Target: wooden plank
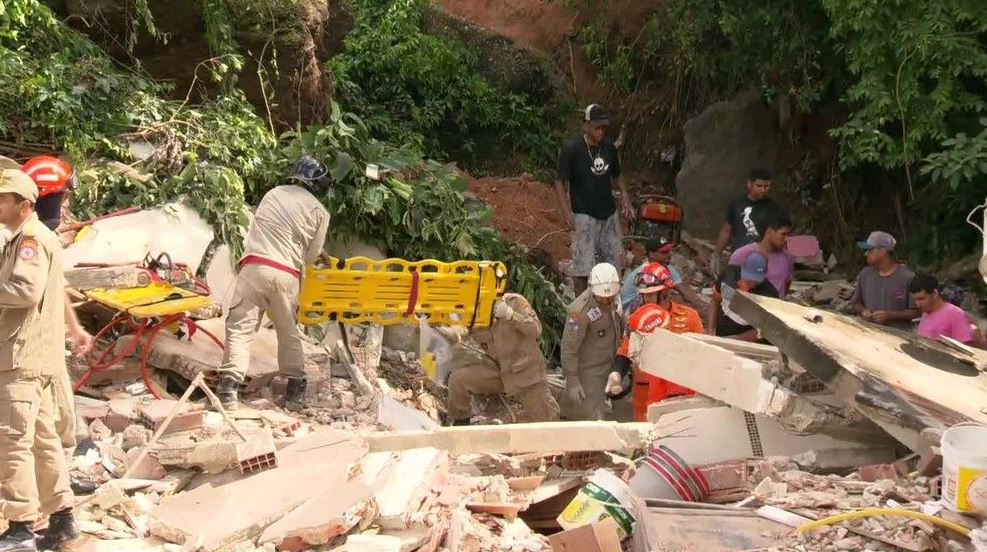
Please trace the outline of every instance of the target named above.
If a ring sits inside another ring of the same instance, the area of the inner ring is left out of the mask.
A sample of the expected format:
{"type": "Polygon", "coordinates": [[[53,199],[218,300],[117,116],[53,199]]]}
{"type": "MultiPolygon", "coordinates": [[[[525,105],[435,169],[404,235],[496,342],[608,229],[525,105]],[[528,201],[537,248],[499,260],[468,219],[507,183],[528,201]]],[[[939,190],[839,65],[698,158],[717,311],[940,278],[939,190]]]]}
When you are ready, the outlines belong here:
{"type": "Polygon", "coordinates": [[[65,279],[68,286],[81,291],[93,289],[103,289],[143,287],[149,284],[151,280],[150,276],[146,270],[140,269],[132,265],[95,268],[73,268],[65,271],[65,279]]]}
{"type": "Polygon", "coordinates": [[[906,332],[892,330],[865,322],[860,319],[816,310],[777,300],[740,293],[731,306],[736,312],[761,331],[762,335],[831,389],[845,402],[858,410],[912,450],[921,453],[920,431],[928,427],[942,429],[963,421],[987,422],[987,375],[977,368],[987,364],[987,350],[964,354],[906,332]]]}
{"type": "Polygon", "coordinates": [[[429,447],[445,450],[452,454],[485,453],[566,452],[589,451],[629,451],[646,447],[649,443],[648,434],[652,427],[649,423],[624,423],[598,421],[594,422],[554,422],[511,424],[496,426],[468,426],[443,428],[431,431],[379,432],[362,435],[371,452],[429,447]]]}

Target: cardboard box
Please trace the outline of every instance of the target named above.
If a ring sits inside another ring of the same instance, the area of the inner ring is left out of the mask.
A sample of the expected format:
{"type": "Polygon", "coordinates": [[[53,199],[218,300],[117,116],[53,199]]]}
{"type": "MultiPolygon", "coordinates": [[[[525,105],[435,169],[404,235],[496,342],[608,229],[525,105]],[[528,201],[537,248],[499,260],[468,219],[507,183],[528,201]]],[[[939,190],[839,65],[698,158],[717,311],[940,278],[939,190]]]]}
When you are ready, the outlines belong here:
{"type": "Polygon", "coordinates": [[[621,552],[622,550],[619,539],[617,524],[613,519],[607,518],[598,522],[554,534],[549,537],[553,552],[621,552]]]}

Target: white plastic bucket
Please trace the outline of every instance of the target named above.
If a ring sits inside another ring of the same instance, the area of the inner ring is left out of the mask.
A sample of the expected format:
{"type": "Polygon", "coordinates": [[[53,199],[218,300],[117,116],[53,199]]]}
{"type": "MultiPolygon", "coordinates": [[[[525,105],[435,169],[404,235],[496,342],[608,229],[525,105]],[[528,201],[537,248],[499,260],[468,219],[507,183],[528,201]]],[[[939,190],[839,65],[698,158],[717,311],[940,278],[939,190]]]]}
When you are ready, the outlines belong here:
{"type": "Polygon", "coordinates": [[[943,494],[942,499],[946,506],[952,510],[965,513],[987,513],[987,426],[974,423],[961,423],[951,427],[944,432],[941,439],[941,450],[943,461],[943,494]]]}
{"type": "Polygon", "coordinates": [[[634,503],[633,495],[627,484],[619,478],[605,470],[599,468],[557,518],[557,521],[563,529],[567,530],[591,524],[610,517],[617,523],[619,538],[623,540],[631,534],[636,520],[633,513],[634,503]]]}
{"type": "Polygon", "coordinates": [[[631,490],[638,496],[646,498],[669,499],[696,502],[701,502],[709,493],[709,486],[704,476],[699,470],[692,467],[668,447],[661,445],[652,449],[642,461],[636,473],[629,483],[631,490]]]}

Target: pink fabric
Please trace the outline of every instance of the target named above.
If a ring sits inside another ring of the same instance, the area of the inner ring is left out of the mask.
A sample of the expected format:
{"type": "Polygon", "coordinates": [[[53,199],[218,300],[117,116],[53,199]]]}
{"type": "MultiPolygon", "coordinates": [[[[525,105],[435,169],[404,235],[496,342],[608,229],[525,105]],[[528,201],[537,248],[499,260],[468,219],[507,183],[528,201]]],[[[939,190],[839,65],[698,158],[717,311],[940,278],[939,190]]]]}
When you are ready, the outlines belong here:
{"type": "Polygon", "coordinates": [[[971,342],[974,338],[970,322],[965,312],[960,308],[950,303],[946,303],[934,312],[923,315],[917,328],[918,335],[928,338],[935,339],[941,336],[946,336],[963,343],[971,342]]]}
{"type": "MultiPolygon", "coordinates": [[[[766,254],[768,264],[766,277],[775,287],[781,298],[786,298],[793,275],[793,257],[786,250],[766,254]]],[[[744,262],[751,253],[758,251],[758,243],[752,243],[741,247],[732,253],[729,260],[729,265],[742,266],[744,262]]]]}
{"type": "Polygon", "coordinates": [[[786,249],[793,257],[804,258],[814,257],[820,252],[820,248],[818,240],[815,236],[809,235],[794,235],[789,237],[788,235],[786,249]]]}

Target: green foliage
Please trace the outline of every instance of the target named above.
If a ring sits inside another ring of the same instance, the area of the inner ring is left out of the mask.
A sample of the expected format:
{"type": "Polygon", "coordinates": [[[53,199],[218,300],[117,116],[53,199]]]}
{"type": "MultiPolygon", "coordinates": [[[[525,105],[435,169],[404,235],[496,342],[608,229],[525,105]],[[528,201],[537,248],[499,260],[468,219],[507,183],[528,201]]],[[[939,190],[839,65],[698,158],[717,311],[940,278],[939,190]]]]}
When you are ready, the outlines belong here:
{"type": "Polygon", "coordinates": [[[525,295],[539,314],[545,327],[542,337],[543,350],[549,358],[556,358],[565,312],[564,304],[555,287],[542,272],[527,260],[523,251],[502,239],[497,231],[488,226],[490,208],[466,190],[466,183],[456,167],[424,158],[410,146],[397,147],[372,138],[369,127],[354,114],[343,113],[334,102],[328,124],[284,135],[281,159],[285,162],[305,153],[326,161],[335,182],[332,193],[323,200],[332,215],[331,233],[339,239],[357,235],[377,245],[390,254],[408,259],[434,259],[442,261],[465,259],[493,259],[505,261],[510,269],[509,289],[525,295]],[[369,164],[375,164],[387,171],[380,181],[369,179],[362,170],[369,164]]]}
{"type": "Polygon", "coordinates": [[[225,0],[202,0],[202,13],[206,31],[205,36],[213,58],[208,65],[213,79],[218,82],[224,80],[229,87],[235,82],[237,73],[243,68],[243,57],[239,53],[239,47],[234,36],[234,30],[229,11],[226,6],[225,0]]]}
{"type": "Polygon", "coordinates": [[[919,0],[911,2],[865,2],[858,0],[825,0],[824,5],[833,18],[831,31],[845,57],[848,70],[858,78],[847,89],[843,101],[854,110],[847,123],[832,132],[841,142],[841,160],[846,167],[871,162],[888,169],[906,169],[933,151],[959,130],[955,123],[987,109],[987,51],[979,35],[987,31],[987,18],[982,5],[961,0],[919,0]]]}
{"type": "Polygon", "coordinates": [[[827,39],[826,15],[819,0],[796,2],[749,0],[673,0],[663,3],[641,26],[633,41],[605,31],[599,19],[586,26],[578,36],[589,59],[605,79],[613,83],[622,92],[629,93],[637,89],[641,81],[649,79],[673,83],[677,104],[682,116],[710,102],[729,97],[749,88],[761,89],[767,96],[789,94],[800,108],[806,109],[817,104],[833,82],[833,73],[827,62],[832,56],[827,39]]]}
{"type": "MultiPolygon", "coordinates": [[[[381,246],[388,254],[409,259],[498,259],[510,265],[511,289],[525,294],[540,313],[544,325],[543,348],[553,358],[565,310],[553,284],[514,247],[486,225],[490,208],[465,191],[465,182],[454,166],[425,159],[414,146],[397,146],[373,138],[370,128],[356,114],[344,113],[334,101],[327,123],[275,138],[236,87],[198,106],[160,98],[160,89],[139,76],[116,68],[101,50],[54,19],[48,9],[32,0],[15,0],[4,5],[0,25],[0,124],[0,136],[10,140],[47,141],[57,149],[70,152],[80,172],[73,208],[79,217],[87,218],[129,206],[150,207],[183,198],[212,225],[218,237],[239,252],[247,202],[256,202],[269,188],[282,182],[293,160],[305,152],[327,162],[336,185],[333,192],[323,199],[333,216],[331,229],[336,238],[355,236],[381,246]],[[133,159],[127,142],[151,143],[154,153],[148,159],[133,159]],[[383,181],[369,180],[363,171],[370,162],[390,170],[383,181]],[[113,164],[88,163],[95,155],[128,163],[135,169],[113,164]],[[43,41],[28,49],[23,40],[43,41]],[[34,30],[26,28],[28,20],[40,25],[34,30]]],[[[522,114],[524,104],[514,107],[522,114]]]]}
{"type": "Polygon", "coordinates": [[[555,126],[542,107],[534,105],[524,96],[501,90],[478,74],[478,55],[459,44],[426,34],[420,28],[425,0],[354,0],[355,27],[345,39],[345,51],[329,62],[336,81],[337,98],[344,107],[362,117],[373,135],[391,142],[410,145],[432,157],[444,158],[447,151],[461,152],[465,161],[472,162],[497,150],[514,150],[526,154],[538,163],[550,162],[557,144],[552,135],[555,126]]]}

